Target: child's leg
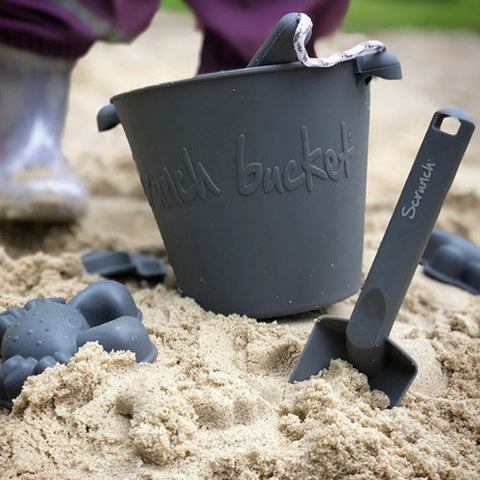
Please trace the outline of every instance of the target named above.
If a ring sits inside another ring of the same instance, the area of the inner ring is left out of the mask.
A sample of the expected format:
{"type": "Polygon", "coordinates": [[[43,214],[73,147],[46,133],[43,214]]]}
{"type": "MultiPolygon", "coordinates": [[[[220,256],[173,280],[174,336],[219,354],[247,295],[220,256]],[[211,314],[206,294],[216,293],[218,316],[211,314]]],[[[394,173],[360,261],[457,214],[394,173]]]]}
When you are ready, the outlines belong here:
{"type": "Polygon", "coordinates": [[[1,0],[0,7],[0,220],[70,221],[81,215],[86,209],[88,193],[85,186],[75,175],[62,153],[61,142],[70,83],[70,74],[76,59],[88,51],[91,45],[98,40],[115,41],[129,41],[146,28],[158,8],[159,0],[124,0],[120,2],[113,0],[1,0]]]}

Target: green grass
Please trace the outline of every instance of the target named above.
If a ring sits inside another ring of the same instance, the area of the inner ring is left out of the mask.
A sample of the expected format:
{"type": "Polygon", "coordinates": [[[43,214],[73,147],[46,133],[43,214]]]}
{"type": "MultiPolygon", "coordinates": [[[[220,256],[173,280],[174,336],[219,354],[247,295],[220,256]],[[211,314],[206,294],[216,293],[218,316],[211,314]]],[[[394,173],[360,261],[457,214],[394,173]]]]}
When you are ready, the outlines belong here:
{"type": "Polygon", "coordinates": [[[162,0],[161,4],[161,8],[164,8],[169,10],[180,11],[186,11],[189,9],[188,8],[182,0],[162,0]]]}
{"type": "Polygon", "coordinates": [[[344,23],[344,28],[349,31],[364,31],[384,29],[416,27],[421,28],[452,29],[464,29],[480,31],[480,0],[352,0],[351,4],[344,23]]]}
{"type": "MultiPolygon", "coordinates": [[[[480,32],[480,0],[351,0],[351,4],[344,23],[344,28],[349,31],[367,31],[384,29],[416,27],[421,28],[452,29],[465,29],[480,32]]],[[[179,11],[185,11],[189,8],[180,0],[162,0],[162,8],[179,11]]]]}

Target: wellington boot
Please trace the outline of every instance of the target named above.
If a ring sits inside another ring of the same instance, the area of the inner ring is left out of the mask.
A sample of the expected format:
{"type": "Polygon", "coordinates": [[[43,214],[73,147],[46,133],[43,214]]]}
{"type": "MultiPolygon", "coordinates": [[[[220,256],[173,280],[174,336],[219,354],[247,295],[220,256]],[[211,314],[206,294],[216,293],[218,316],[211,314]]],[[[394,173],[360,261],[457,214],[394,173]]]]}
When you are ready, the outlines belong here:
{"type": "Polygon", "coordinates": [[[61,140],[65,119],[70,82],[70,74],[75,62],[34,55],[24,51],[1,46],[0,53],[0,220],[12,220],[62,222],[75,220],[85,212],[88,198],[88,192],[83,182],[76,176],[63,155],[61,148],[61,140]]]}

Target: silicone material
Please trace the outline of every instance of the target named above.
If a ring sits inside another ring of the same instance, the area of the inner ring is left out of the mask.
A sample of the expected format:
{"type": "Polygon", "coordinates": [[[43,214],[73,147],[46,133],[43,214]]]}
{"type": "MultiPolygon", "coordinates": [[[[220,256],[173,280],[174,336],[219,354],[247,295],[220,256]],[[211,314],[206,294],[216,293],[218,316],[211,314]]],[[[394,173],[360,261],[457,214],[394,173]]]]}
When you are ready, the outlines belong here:
{"type": "Polygon", "coordinates": [[[425,273],[431,277],[449,284],[455,285],[473,294],[480,295],[480,247],[466,239],[460,236],[444,232],[435,228],[423,254],[421,262],[424,268],[425,273]]]}
{"type": "MultiPolygon", "coordinates": [[[[297,62],[254,67],[205,75],[128,92],[112,98],[134,156],[142,183],[163,238],[179,289],[182,293],[195,299],[203,308],[224,314],[237,313],[259,318],[267,318],[318,309],[352,295],[360,288],[363,240],[369,111],[369,84],[357,84],[355,59],[330,68],[308,68],[297,62]]],[[[380,58],[376,65],[379,69],[384,62],[380,58]]]]}
{"type": "Polygon", "coordinates": [[[336,317],[322,317],[316,321],[313,331],[290,378],[291,382],[307,379],[329,365],[331,359],[340,357],[350,362],[368,376],[371,387],[382,390],[390,397],[390,407],[398,404],[416,375],[417,368],[413,359],[388,337],[413,275],[420,259],[474,129],[474,125],[469,116],[459,109],[447,108],[435,113],[397,204],[378,251],[349,321],[336,317]],[[459,119],[460,127],[455,136],[440,130],[441,123],[446,116],[459,119]]]}
{"type": "Polygon", "coordinates": [[[59,297],[35,299],[28,301],[23,308],[13,308],[0,314],[1,355],[3,363],[0,369],[0,406],[12,407],[12,400],[18,396],[27,377],[38,374],[58,363],[66,364],[81,346],[90,341],[98,341],[107,351],[116,350],[129,350],[135,353],[137,363],[154,361],[157,351],[140,319],[142,314],[136,307],[132,296],[124,286],[114,281],[102,280],[91,285],[67,302],[59,297]]]}
{"type": "Polygon", "coordinates": [[[109,104],[101,108],[97,115],[97,127],[99,131],[103,131],[108,130],[114,127],[120,123],[114,104],[109,104]]]}
{"type": "Polygon", "coordinates": [[[92,274],[98,274],[110,278],[134,277],[141,279],[153,280],[162,282],[166,275],[165,263],[160,259],[150,255],[138,254],[122,251],[118,251],[96,250],[82,256],[81,260],[83,265],[87,271],[92,274]]]}
{"type": "Polygon", "coordinates": [[[297,61],[297,55],[293,46],[295,33],[297,28],[300,17],[300,13],[289,13],[283,16],[255,54],[247,66],[249,68],[258,66],[280,64],[297,61]]]}
{"type": "Polygon", "coordinates": [[[389,52],[385,51],[375,55],[363,55],[357,58],[355,70],[357,82],[359,85],[364,84],[368,84],[374,76],[386,79],[398,79],[402,78],[401,66],[396,56],[389,52]]]}

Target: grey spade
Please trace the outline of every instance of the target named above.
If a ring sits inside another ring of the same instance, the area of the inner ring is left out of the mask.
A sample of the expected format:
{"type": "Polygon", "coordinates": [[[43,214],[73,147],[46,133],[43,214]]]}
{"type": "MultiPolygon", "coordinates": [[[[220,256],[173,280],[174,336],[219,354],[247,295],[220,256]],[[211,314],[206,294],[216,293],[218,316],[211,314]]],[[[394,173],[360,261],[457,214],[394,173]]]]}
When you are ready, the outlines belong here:
{"type": "Polygon", "coordinates": [[[371,388],[384,391],[390,399],[390,407],[397,405],[405,394],[417,372],[416,363],[410,355],[388,337],[413,275],[428,241],[446,195],[474,130],[474,124],[468,115],[457,107],[438,110],[434,115],[402,192],[373,263],[349,321],[335,316],[323,316],[318,319],[290,378],[290,382],[306,380],[329,366],[331,360],[339,358],[349,361],[362,372],[366,374],[371,388]],[[459,119],[460,125],[456,134],[447,133],[440,127],[447,116],[459,119]]]}

